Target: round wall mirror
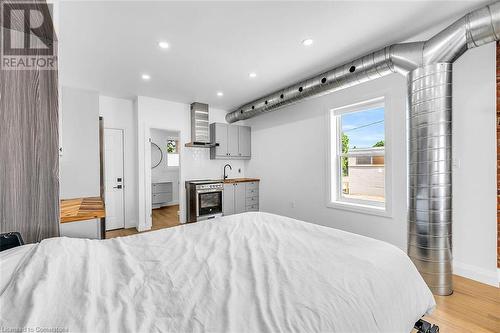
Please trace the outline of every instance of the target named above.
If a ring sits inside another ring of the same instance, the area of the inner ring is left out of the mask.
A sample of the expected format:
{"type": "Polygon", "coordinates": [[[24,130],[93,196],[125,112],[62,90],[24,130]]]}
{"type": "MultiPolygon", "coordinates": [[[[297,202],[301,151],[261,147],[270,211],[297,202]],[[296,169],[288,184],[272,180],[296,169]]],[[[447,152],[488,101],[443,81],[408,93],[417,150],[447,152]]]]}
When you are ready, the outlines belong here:
{"type": "Polygon", "coordinates": [[[157,167],[161,162],[163,158],[163,154],[161,148],[157,145],[155,143],[151,142],[151,168],[153,169],[157,167]]]}

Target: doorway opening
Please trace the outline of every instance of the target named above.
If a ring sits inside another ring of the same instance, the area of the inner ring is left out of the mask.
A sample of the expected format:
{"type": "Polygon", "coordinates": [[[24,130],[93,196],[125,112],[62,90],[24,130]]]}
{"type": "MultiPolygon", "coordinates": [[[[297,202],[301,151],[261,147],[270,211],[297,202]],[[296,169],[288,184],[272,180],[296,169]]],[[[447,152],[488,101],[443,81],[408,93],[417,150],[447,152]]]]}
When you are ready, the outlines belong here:
{"type": "Polygon", "coordinates": [[[151,206],[152,210],[151,215],[151,230],[154,230],[176,226],[180,224],[179,202],[180,194],[180,132],[162,129],[150,128],[151,164],[151,206]]]}

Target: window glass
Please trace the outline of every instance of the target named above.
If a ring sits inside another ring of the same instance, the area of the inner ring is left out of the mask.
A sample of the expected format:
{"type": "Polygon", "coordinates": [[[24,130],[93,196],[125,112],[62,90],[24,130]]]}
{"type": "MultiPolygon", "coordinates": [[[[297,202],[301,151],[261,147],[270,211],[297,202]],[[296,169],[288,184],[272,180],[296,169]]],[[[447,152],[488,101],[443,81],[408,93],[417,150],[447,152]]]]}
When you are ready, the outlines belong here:
{"type": "Polygon", "coordinates": [[[332,129],[332,136],[338,144],[336,151],[337,167],[336,174],[338,180],[333,183],[336,188],[334,188],[336,200],[378,206],[384,206],[385,200],[385,139],[384,108],[383,101],[366,105],[362,105],[358,108],[352,107],[337,113],[332,110],[336,125],[332,129]]]}
{"type": "Polygon", "coordinates": [[[178,141],[179,140],[168,140],[167,143],[167,165],[170,167],[178,167],[179,165],[178,141]]]}

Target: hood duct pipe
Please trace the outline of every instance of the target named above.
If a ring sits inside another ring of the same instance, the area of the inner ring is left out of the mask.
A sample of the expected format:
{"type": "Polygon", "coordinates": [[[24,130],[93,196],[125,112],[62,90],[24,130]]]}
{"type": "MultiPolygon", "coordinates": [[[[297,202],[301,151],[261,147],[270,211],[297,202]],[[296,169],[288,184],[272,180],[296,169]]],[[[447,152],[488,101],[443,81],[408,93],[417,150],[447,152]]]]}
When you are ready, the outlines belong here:
{"type": "Polygon", "coordinates": [[[394,44],[351,61],[326,72],[297,83],[247,104],[226,115],[226,121],[230,123],[250,118],[308,98],[320,96],[397,72],[408,77],[409,136],[409,201],[408,224],[408,254],[433,292],[438,295],[448,295],[453,292],[452,279],[452,118],[452,63],[468,50],[500,39],[500,1],[471,12],[464,16],[428,40],[421,42],[394,44]]]}

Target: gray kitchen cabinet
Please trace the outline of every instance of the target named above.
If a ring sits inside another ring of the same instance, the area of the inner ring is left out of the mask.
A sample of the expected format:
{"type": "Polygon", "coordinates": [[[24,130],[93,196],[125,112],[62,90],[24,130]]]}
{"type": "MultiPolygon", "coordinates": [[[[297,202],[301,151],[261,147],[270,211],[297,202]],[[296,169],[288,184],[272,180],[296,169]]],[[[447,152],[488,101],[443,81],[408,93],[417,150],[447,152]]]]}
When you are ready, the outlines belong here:
{"type": "Polygon", "coordinates": [[[229,125],[221,123],[211,123],[210,126],[210,134],[211,142],[218,143],[218,146],[212,147],[210,152],[211,156],[211,159],[224,158],[225,160],[228,156],[228,127],[229,125]]]}
{"type": "Polygon", "coordinates": [[[242,213],[246,211],[246,198],[245,187],[245,183],[235,183],[234,190],[234,198],[235,204],[234,202],[235,210],[235,214],[237,214],[242,213]]]}
{"type": "Polygon", "coordinates": [[[154,209],[166,206],[166,205],[173,200],[173,191],[172,182],[156,182],[158,183],[153,183],[151,188],[152,192],[152,208],[154,209]]]}
{"type": "Polygon", "coordinates": [[[225,216],[235,214],[251,211],[259,211],[259,181],[254,181],[252,182],[241,182],[224,184],[223,195],[223,213],[225,216]]]}
{"type": "Polygon", "coordinates": [[[234,188],[234,184],[230,183],[232,184],[224,184],[223,187],[223,215],[230,215],[235,213],[235,201],[234,188]]]}
{"type": "Polygon", "coordinates": [[[210,152],[210,159],[251,159],[251,128],[248,126],[230,125],[221,123],[212,123],[210,126],[210,133],[211,143],[216,143],[216,147],[211,147],[210,152]]]}
{"type": "Polygon", "coordinates": [[[255,181],[251,182],[245,182],[245,211],[259,211],[259,183],[258,181],[255,181]]]}
{"type": "Polygon", "coordinates": [[[248,126],[238,126],[238,139],[239,149],[238,147],[239,153],[238,151],[239,156],[244,157],[250,157],[251,155],[251,128],[248,126]]]}
{"type": "Polygon", "coordinates": [[[241,126],[233,125],[228,125],[227,135],[228,139],[227,141],[228,143],[228,156],[231,157],[235,157],[239,156],[239,127],[241,126]]]}

